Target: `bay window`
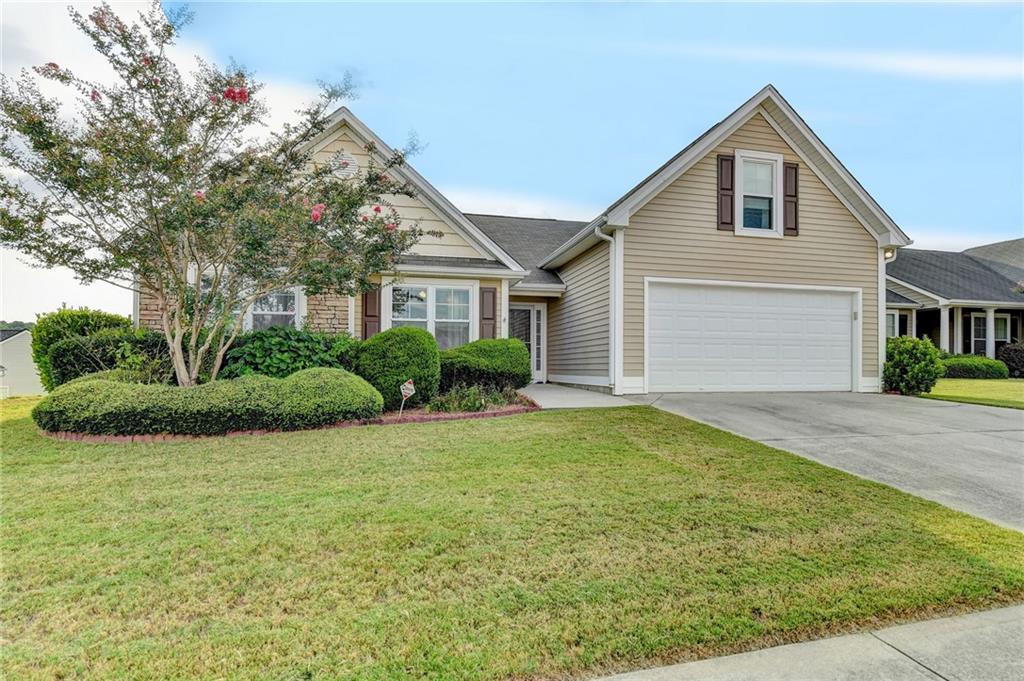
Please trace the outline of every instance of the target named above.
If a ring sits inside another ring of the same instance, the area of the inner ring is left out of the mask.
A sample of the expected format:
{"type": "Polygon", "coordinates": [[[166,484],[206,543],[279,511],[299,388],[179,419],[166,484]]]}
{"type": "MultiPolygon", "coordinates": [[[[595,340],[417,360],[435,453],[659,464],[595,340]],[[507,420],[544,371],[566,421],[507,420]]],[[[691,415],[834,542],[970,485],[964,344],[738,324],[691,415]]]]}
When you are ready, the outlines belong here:
{"type": "Polygon", "coordinates": [[[391,327],[413,326],[427,330],[434,336],[442,350],[465,344],[473,340],[472,298],[473,288],[469,286],[413,284],[402,283],[391,287],[391,327]]]}

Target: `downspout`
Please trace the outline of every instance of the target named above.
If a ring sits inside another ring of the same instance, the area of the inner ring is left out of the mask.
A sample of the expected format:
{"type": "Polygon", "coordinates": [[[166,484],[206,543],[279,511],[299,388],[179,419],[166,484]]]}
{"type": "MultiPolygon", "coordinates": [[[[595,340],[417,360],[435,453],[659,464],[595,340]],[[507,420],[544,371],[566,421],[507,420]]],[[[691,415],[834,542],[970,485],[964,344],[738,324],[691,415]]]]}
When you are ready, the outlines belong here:
{"type": "Polygon", "coordinates": [[[616,394],[615,375],[615,363],[616,349],[615,345],[616,331],[616,292],[615,239],[602,231],[605,225],[604,220],[595,226],[594,231],[595,236],[609,243],[609,365],[609,384],[612,394],[616,394]]]}

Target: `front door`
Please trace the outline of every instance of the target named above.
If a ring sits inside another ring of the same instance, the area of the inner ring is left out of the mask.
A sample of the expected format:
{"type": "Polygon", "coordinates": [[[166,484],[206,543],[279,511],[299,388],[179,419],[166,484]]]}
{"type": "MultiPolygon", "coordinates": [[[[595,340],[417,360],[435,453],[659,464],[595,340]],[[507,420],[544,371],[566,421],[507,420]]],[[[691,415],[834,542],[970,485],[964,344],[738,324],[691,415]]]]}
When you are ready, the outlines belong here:
{"type": "Polygon", "coordinates": [[[509,336],[523,341],[530,352],[534,383],[545,381],[543,325],[544,321],[544,305],[522,305],[510,305],[509,312],[509,336]]]}

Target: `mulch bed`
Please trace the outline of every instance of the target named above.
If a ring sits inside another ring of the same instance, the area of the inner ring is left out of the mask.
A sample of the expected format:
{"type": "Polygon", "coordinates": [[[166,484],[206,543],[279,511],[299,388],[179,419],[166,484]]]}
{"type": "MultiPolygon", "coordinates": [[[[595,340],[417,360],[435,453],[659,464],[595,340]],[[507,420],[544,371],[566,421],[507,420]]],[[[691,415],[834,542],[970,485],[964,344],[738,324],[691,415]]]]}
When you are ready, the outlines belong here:
{"type": "MultiPolygon", "coordinates": [[[[323,430],[372,425],[389,425],[492,418],[527,413],[539,410],[539,405],[524,396],[524,404],[510,405],[480,412],[428,412],[422,409],[408,410],[399,417],[397,412],[388,413],[374,419],[344,421],[312,430],[323,430]]],[[[265,430],[242,430],[229,432],[221,435],[153,434],[127,435],[99,435],[61,431],[57,432],[39,431],[42,435],[56,439],[79,442],[106,444],[171,442],[201,440],[215,438],[260,435],[287,432],[310,432],[301,430],[297,431],[265,430]]]]}

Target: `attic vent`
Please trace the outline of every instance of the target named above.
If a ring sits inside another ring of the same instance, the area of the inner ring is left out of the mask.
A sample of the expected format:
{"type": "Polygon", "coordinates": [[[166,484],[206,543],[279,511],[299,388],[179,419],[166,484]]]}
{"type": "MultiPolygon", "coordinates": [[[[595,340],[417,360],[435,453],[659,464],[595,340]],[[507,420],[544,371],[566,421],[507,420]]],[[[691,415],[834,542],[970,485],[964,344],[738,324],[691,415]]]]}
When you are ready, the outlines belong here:
{"type": "Polygon", "coordinates": [[[344,151],[342,151],[335,155],[333,162],[336,167],[336,173],[339,177],[346,178],[352,177],[356,175],[359,169],[358,161],[355,157],[344,151]]]}

